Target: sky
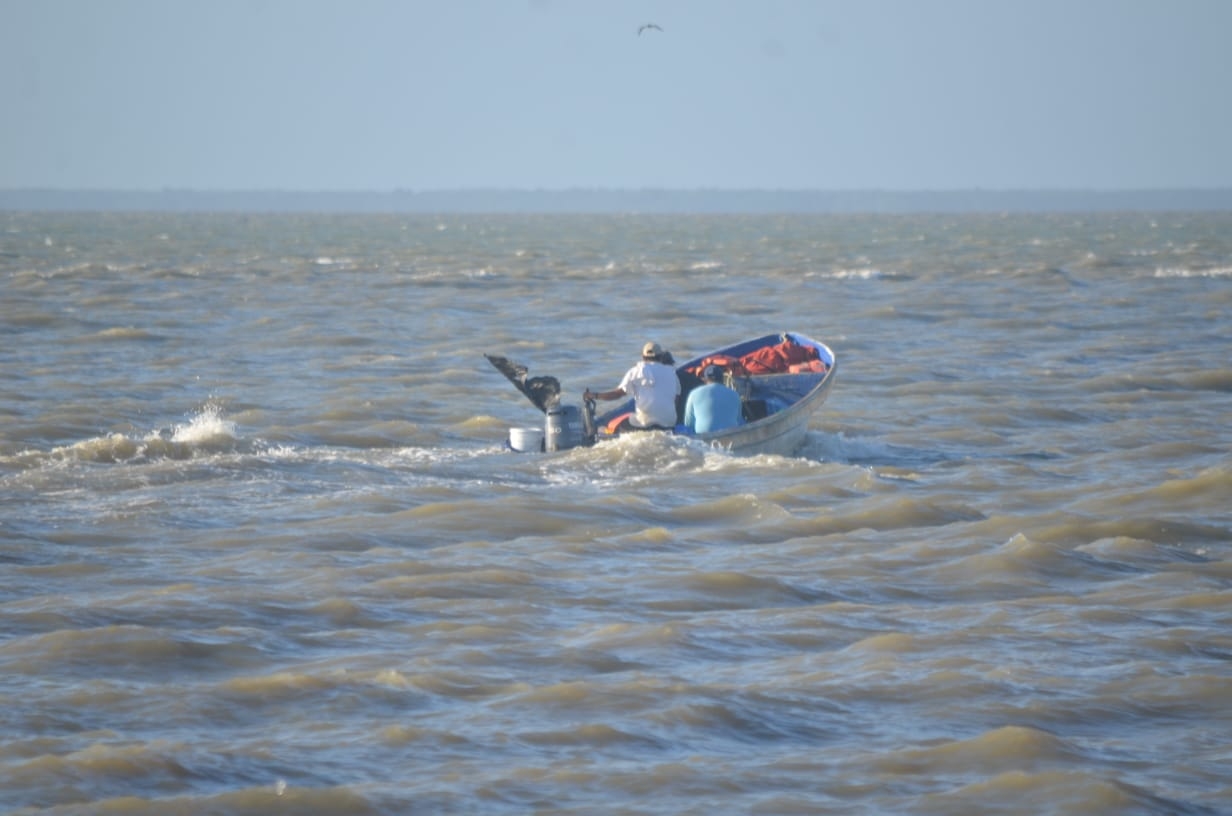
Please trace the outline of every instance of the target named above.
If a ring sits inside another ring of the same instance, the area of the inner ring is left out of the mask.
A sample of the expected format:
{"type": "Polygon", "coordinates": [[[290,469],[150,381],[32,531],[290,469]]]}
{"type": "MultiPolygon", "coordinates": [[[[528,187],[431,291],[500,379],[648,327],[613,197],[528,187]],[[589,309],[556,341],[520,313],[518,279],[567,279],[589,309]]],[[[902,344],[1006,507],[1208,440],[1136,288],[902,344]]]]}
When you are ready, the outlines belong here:
{"type": "Polygon", "coordinates": [[[1232,187],[1232,0],[0,0],[0,189],[427,191],[464,189],[1113,190],[1232,187]]]}

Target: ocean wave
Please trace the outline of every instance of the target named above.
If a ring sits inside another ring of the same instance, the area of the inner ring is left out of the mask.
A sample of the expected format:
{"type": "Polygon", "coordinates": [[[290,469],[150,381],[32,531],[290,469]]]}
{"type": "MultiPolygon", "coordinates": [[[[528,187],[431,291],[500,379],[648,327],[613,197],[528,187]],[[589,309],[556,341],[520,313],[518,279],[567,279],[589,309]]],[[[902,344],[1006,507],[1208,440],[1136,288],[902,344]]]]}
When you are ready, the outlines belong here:
{"type": "Polygon", "coordinates": [[[1223,267],[1201,268],[1175,267],[1156,267],[1154,274],[1154,278],[1223,278],[1232,276],[1232,265],[1223,267]]]}
{"type": "Polygon", "coordinates": [[[185,422],[139,436],[116,432],[53,448],[48,451],[24,450],[10,456],[0,457],[0,464],[26,468],[69,462],[109,464],[143,462],[157,460],[186,460],[201,455],[235,451],[241,441],[235,423],[223,417],[221,407],[211,402],[185,422]]]}
{"type": "Polygon", "coordinates": [[[821,271],[813,271],[805,273],[804,278],[818,278],[830,280],[874,280],[889,276],[880,269],[873,267],[857,267],[855,268],[844,268],[821,271]]]}
{"type": "Polygon", "coordinates": [[[84,339],[86,341],[93,341],[97,340],[110,341],[137,340],[141,341],[160,340],[166,339],[162,336],[137,327],[128,326],[124,327],[114,327],[102,330],[84,339]]]}

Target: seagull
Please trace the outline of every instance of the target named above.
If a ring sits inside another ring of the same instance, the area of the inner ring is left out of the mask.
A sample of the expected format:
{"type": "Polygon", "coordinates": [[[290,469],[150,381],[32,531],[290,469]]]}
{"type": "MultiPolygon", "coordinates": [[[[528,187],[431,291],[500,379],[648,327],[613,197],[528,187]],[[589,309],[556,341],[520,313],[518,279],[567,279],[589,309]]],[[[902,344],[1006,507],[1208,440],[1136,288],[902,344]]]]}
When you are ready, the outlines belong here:
{"type": "Polygon", "coordinates": [[[663,29],[659,25],[652,23],[647,23],[640,26],[637,32],[638,36],[641,36],[642,33],[647,30],[656,30],[661,32],[663,29]]]}

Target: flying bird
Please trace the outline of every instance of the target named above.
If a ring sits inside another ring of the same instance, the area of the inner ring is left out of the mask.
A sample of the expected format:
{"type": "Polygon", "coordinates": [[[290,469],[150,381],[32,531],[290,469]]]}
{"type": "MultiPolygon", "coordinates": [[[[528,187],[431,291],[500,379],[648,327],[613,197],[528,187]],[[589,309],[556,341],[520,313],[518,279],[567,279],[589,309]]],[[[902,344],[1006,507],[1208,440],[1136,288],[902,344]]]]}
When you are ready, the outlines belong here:
{"type": "Polygon", "coordinates": [[[638,36],[641,36],[644,31],[649,30],[653,30],[660,31],[664,30],[658,25],[653,23],[647,23],[640,26],[637,32],[638,36]]]}

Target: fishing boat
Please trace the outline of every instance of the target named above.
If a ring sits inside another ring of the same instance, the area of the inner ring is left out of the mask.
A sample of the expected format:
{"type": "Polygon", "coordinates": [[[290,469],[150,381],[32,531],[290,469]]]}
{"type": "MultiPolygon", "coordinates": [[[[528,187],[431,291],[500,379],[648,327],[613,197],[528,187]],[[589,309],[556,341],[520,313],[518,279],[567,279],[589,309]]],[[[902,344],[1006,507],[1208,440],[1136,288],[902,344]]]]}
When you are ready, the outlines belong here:
{"type": "MultiPolygon", "coordinates": [[[[691,434],[680,424],[673,431],[738,454],[793,454],[803,442],[811,417],[826,400],[836,371],[836,357],[827,345],[796,332],[781,332],[750,339],[703,354],[675,367],[682,385],[681,412],[689,390],[699,384],[702,369],[713,362],[726,371],[725,382],[741,395],[744,424],[710,432],[691,434]]],[[[587,401],[580,406],[561,403],[559,380],[550,376],[530,376],[527,367],[495,355],[484,356],[545,414],[544,428],[512,428],[506,444],[515,451],[558,451],[602,442],[620,435],[622,421],[633,409],[632,397],[596,416],[594,402],[587,401]]]]}

